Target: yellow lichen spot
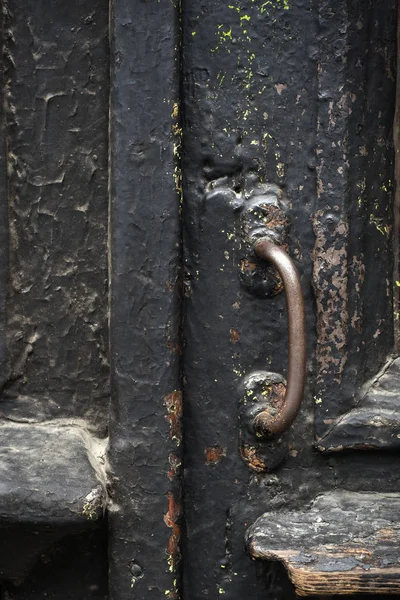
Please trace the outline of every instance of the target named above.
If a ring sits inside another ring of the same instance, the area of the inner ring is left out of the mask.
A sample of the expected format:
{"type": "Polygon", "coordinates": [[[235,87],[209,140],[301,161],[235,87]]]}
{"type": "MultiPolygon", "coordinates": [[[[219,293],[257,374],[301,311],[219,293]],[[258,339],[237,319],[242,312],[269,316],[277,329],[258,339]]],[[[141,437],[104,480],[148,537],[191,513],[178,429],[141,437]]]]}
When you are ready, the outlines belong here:
{"type": "Polygon", "coordinates": [[[268,14],[268,8],[275,9],[283,8],[285,10],[289,10],[290,8],[289,0],[266,0],[259,8],[261,14],[266,13],[268,14]]]}
{"type": "MultiPolygon", "coordinates": [[[[225,78],[225,74],[223,73],[218,73],[217,75],[217,79],[219,82],[220,87],[222,85],[225,78]]],[[[226,132],[227,132],[225,128],[224,130],[226,132]]]]}
{"type": "Polygon", "coordinates": [[[243,377],[245,373],[246,372],[242,371],[240,366],[239,364],[238,368],[234,368],[233,371],[233,373],[239,377],[243,377]]]}
{"type": "Polygon", "coordinates": [[[323,398],[314,396],[315,403],[318,405],[321,405],[322,403],[322,399],[323,398]]]}
{"type": "Polygon", "coordinates": [[[95,520],[97,517],[97,513],[96,506],[89,502],[87,502],[83,505],[82,510],[82,514],[89,520],[95,520]]]}
{"type": "Polygon", "coordinates": [[[383,219],[379,218],[372,214],[370,214],[370,221],[376,228],[381,234],[385,236],[389,234],[389,228],[388,226],[383,224],[383,219]]]}
{"type": "Polygon", "coordinates": [[[278,177],[283,178],[285,174],[285,167],[284,163],[280,162],[278,162],[277,167],[277,173],[278,177]]]}
{"type": "Polygon", "coordinates": [[[173,119],[177,119],[179,115],[179,104],[178,102],[174,102],[173,106],[173,110],[171,114],[171,116],[173,119]]]}

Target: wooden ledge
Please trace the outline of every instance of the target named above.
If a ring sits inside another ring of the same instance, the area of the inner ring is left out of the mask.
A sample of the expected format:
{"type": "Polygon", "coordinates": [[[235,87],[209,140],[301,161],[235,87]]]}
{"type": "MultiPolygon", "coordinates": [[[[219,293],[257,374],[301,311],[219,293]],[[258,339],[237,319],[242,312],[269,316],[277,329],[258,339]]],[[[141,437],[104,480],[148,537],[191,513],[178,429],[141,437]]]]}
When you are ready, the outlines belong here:
{"type": "Polygon", "coordinates": [[[99,457],[102,453],[101,442],[96,441],[80,427],[60,422],[56,424],[30,424],[1,421],[0,426],[0,523],[40,523],[65,525],[71,523],[77,524],[95,520],[102,516],[105,498],[102,482],[102,466],[99,457]]]}
{"type": "Polygon", "coordinates": [[[400,391],[400,357],[390,361],[372,381],[366,384],[360,392],[357,406],[337,419],[331,426],[328,432],[316,442],[316,447],[323,452],[335,452],[347,449],[400,449],[400,413],[398,402],[400,391]]]}
{"type": "Polygon", "coordinates": [[[396,494],[342,492],[329,493],[319,496],[308,509],[300,511],[274,512],[263,514],[247,532],[248,549],[253,558],[280,561],[284,564],[299,596],[320,596],[364,594],[382,594],[395,595],[400,594],[400,524],[398,518],[400,511],[400,497],[396,494]]]}
{"type": "Polygon", "coordinates": [[[57,540],[98,527],[102,522],[106,499],[102,459],[105,444],[89,435],[82,426],[61,422],[46,424],[34,424],[16,423],[4,420],[0,424],[0,580],[11,580],[18,584],[23,580],[43,551],[57,540]]]}

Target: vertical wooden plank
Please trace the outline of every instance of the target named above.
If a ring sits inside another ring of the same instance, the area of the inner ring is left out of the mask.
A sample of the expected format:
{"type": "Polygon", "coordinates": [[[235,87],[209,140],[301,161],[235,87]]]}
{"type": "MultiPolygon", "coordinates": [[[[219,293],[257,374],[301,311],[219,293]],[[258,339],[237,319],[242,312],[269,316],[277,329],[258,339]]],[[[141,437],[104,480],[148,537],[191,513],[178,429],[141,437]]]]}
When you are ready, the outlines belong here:
{"type": "Polygon", "coordinates": [[[166,0],[158,2],[132,2],[128,0],[113,0],[112,5],[111,30],[112,50],[111,75],[111,203],[110,207],[111,297],[111,374],[112,387],[109,458],[112,481],[110,492],[114,503],[110,515],[110,596],[113,600],[165,598],[179,598],[179,546],[181,505],[179,475],[181,459],[181,411],[179,327],[180,201],[179,148],[180,136],[178,91],[179,5],[166,0]]]}
{"type": "Polygon", "coordinates": [[[315,241],[313,283],[315,295],[318,339],[316,351],[317,363],[315,397],[316,437],[325,434],[339,416],[350,410],[360,400],[359,389],[369,379],[377,374],[393,350],[393,307],[392,300],[394,201],[394,174],[393,121],[395,96],[396,26],[396,0],[374,2],[342,1],[337,3],[334,12],[329,1],[320,2],[318,8],[319,29],[318,44],[318,123],[316,156],[317,184],[317,204],[313,218],[315,241]]]}
{"type": "MultiPolygon", "coordinates": [[[[253,600],[278,593],[279,586],[269,570],[268,574],[245,555],[243,543],[245,529],[263,509],[267,510],[276,502],[274,484],[263,483],[269,479],[249,469],[239,455],[238,409],[243,378],[258,369],[285,374],[287,360],[286,309],[283,295],[265,298],[250,294],[240,282],[241,267],[246,268],[246,256],[238,214],[240,203],[245,204],[258,182],[270,186],[271,194],[284,195],[290,205],[291,230],[289,248],[298,263],[303,279],[307,305],[312,306],[311,290],[307,283],[311,274],[312,231],[310,222],[315,188],[315,165],[314,156],[316,127],[317,77],[314,42],[316,34],[315,14],[309,0],[258,2],[247,0],[208,3],[186,0],[183,5],[183,75],[184,113],[183,154],[184,176],[183,230],[186,277],[184,320],[184,339],[185,516],[187,533],[184,545],[184,591],[187,598],[216,598],[253,600]]],[[[308,325],[310,348],[313,340],[313,315],[308,310],[308,325]]],[[[304,432],[301,415],[294,429],[304,432]]],[[[292,597],[287,588],[281,597],[292,597]]]]}
{"type": "Polygon", "coordinates": [[[109,59],[107,0],[71,1],[56,0],[50,3],[46,0],[7,0],[1,4],[5,21],[5,95],[3,108],[6,112],[6,131],[7,159],[7,185],[1,208],[0,227],[1,245],[6,247],[8,227],[10,251],[2,254],[1,279],[7,278],[7,286],[1,285],[0,304],[7,292],[6,327],[8,360],[7,369],[3,369],[2,412],[13,419],[45,420],[64,417],[86,419],[89,426],[106,436],[109,389],[107,307],[107,226],[108,196],[107,192],[109,59]]]}
{"type": "Polygon", "coordinates": [[[394,250],[395,254],[394,263],[394,321],[395,351],[399,355],[400,347],[400,286],[396,284],[400,281],[400,59],[400,12],[399,10],[400,2],[397,2],[397,66],[396,89],[396,103],[394,125],[395,172],[395,182],[394,239],[394,250]]]}
{"type": "Polygon", "coordinates": [[[2,10],[0,16],[1,56],[0,95],[0,137],[1,141],[0,152],[0,254],[1,258],[0,265],[0,360],[1,370],[0,381],[2,386],[6,378],[6,371],[5,367],[6,355],[5,309],[6,303],[9,269],[9,258],[8,213],[7,188],[7,165],[6,156],[7,152],[6,129],[6,116],[5,112],[6,102],[5,74],[8,60],[6,44],[5,11],[2,10]]]}

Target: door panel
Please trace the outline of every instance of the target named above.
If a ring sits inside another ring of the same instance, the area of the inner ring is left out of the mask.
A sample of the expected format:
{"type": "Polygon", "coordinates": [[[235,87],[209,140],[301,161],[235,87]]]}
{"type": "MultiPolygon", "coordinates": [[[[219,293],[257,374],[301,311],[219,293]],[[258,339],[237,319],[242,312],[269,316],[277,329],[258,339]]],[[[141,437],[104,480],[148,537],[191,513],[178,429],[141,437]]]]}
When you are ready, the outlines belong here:
{"type": "Polygon", "coordinates": [[[108,213],[108,107],[109,79],[108,2],[95,0],[87,2],[21,2],[12,0],[2,3],[2,70],[1,233],[1,332],[0,569],[0,587],[3,598],[107,598],[107,532],[104,511],[106,502],[104,465],[109,401],[107,243],[108,213]]]}
{"type": "Polygon", "coordinates": [[[306,510],[310,502],[323,491],[396,491],[397,484],[390,455],[318,456],[313,444],[324,450],[352,447],[394,447],[396,443],[396,374],[387,381],[374,381],[393,352],[392,283],[393,258],[393,186],[394,154],[392,136],[395,90],[396,3],[349,3],[267,2],[197,3],[188,1],[183,4],[184,192],[183,212],[186,297],[184,305],[184,490],[187,533],[184,544],[184,593],[188,597],[262,598],[269,578],[258,575],[243,553],[243,531],[264,511],[306,510]],[[256,439],[247,449],[254,457],[241,465],[238,438],[249,424],[238,421],[244,384],[255,373],[270,371],[285,374],[287,357],[286,314],[282,294],[261,297],[253,279],[269,277],[248,247],[242,214],[263,192],[286,205],[290,227],[285,243],[301,274],[307,317],[308,385],[299,417],[286,439],[266,441],[263,448],[256,439]],[[351,423],[340,437],[343,414],[356,419],[352,411],[368,389],[363,386],[373,378],[368,414],[362,411],[363,422],[351,423]],[[380,429],[385,388],[392,421],[380,429]],[[273,472],[284,452],[287,461],[273,472]]]}
{"type": "Polygon", "coordinates": [[[117,600],[128,598],[178,598],[180,546],[181,492],[180,486],[182,394],[180,380],[180,345],[179,334],[180,312],[180,202],[181,192],[179,162],[180,112],[178,69],[179,43],[179,10],[172,2],[132,2],[128,0],[114,2],[112,18],[111,145],[111,202],[110,206],[111,282],[111,319],[110,323],[111,381],[112,389],[110,413],[110,492],[112,500],[110,515],[110,597],[117,600]]]}
{"type": "Polygon", "coordinates": [[[42,421],[57,418],[86,419],[92,430],[105,434],[109,393],[107,309],[107,199],[108,73],[109,67],[107,2],[95,0],[85,3],[20,2],[12,0],[4,5],[5,102],[8,217],[9,269],[4,275],[8,291],[4,344],[7,350],[3,378],[2,412],[12,418],[42,421]]]}
{"type": "MultiPolygon", "coordinates": [[[[287,320],[283,294],[262,298],[241,283],[241,278],[257,267],[254,255],[246,246],[241,211],[257,192],[260,183],[271,188],[266,194],[289,201],[290,229],[288,244],[292,255],[296,257],[304,283],[310,280],[312,243],[310,216],[312,212],[316,182],[315,161],[317,70],[314,45],[317,32],[316,16],[309,3],[301,2],[287,10],[283,3],[200,3],[184,2],[183,19],[184,139],[184,252],[187,286],[184,314],[184,354],[185,508],[187,535],[184,547],[184,596],[194,598],[217,597],[222,594],[229,598],[260,598],[274,591],[268,576],[257,574],[257,565],[248,560],[243,551],[243,536],[254,515],[273,504],[282,505],[287,500],[278,477],[259,474],[245,465],[239,454],[238,412],[244,378],[252,372],[269,371],[285,374],[287,363],[287,320]]],[[[314,342],[311,288],[306,283],[303,287],[306,296],[309,354],[314,342]]],[[[291,454],[299,454],[301,447],[292,443],[291,454]]],[[[297,428],[308,429],[301,414],[297,428]]],[[[275,454],[281,450],[275,448],[268,460],[275,463],[275,454]]]]}
{"type": "MultiPolygon", "coordinates": [[[[379,551],[393,533],[390,494],[398,495],[397,449],[399,379],[394,340],[393,286],[395,236],[393,119],[395,107],[396,1],[378,1],[234,0],[225,3],[188,0],[98,0],[59,2],[7,0],[2,3],[3,50],[0,177],[3,200],[0,209],[0,336],[2,369],[0,475],[0,597],[16,600],[39,598],[185,599],[295,599],[294,588],[281,564],[271,564],[271,531],[283,563],[290,546],[299,569],[298,550],[289,517],[308,526],[303,542],[312,554],[321,527],[332,535],[330,506],[345,513],[351,523],[382,509],[386,518],[373,549],[379,551]],[[270,264],[255,257],[254,238],[272,238],[292,257],[301,278],[306,310],[307,380],[301,411],[290,430],[276,437],[256,436],[253,417],[263,407],[278,415],[285,392],[288,354],[287,313],[281,278],[270,264]]],[[[341,528],[336,540],[351,555],[350,526],[341,528]]],[[[336,570],[326,568],[320,595],[325,598],[336,570]]],[[[392,581],[385,565],[382,579],[392,581]]],[[[351,596],[362,589],[352,584],[351,596]]]]}
{"type": "MultiPolygon", "coordinates": [[[[316,434],[323,448],[362,445],[367,428],[371,417],[358,411],[354,417],[360,421],[358,432],[350,428],[340,437],[344,413],[351,420],[351,410],[359,406],[370,380],[376,377],[393,353],[393,284],[394,168],[393,125],[395,93],[396,21],[396,3],[348,2],[339,6],[332,13],[329,3],[321,3],[319,10],[319,24],[318,127],[316,152],[317,168],[317,202],[313,220],[315,238],[313,279],[318,337],[316,352],[315,420],[316,434]]],[[[390,445],[390,435],[383,441],[377,431],[376,447],[390,445]]]]}

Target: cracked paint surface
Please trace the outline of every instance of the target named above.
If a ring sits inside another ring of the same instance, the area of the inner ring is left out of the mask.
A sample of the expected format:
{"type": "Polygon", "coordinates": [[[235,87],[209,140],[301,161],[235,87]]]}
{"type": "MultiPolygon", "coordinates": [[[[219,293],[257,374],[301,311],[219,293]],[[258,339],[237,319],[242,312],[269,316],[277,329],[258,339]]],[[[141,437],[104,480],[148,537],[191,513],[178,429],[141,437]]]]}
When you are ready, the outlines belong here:
{"type": "Polygon", "coordinates": [[[108,396],[107,265],[107,240],[108,32],[108,11],[102,2],[91,2],[82,10],[75,12],[59,2],[50,22],[44,16],[42,5],[33,11],[31,4],[9,0],[6,5],[6,123],[8,178],[7,188],[9,213],[9,291],[6,318],[7,363],[3,380],[2,410],[7,414],[39,420],[72,416],[88,419],[89,427],[105,433],[108,396]]]}

